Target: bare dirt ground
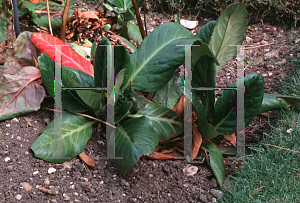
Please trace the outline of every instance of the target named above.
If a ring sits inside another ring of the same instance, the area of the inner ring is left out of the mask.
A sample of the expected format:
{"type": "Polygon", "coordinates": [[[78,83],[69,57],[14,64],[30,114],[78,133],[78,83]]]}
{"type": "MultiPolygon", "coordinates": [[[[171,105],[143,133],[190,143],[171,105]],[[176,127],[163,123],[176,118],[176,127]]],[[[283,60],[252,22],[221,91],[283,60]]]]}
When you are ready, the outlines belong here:
{"type": "MultiPolygon", "coordinates": [[[[140,159],[134,167],[123,176],[119,175],[116,168],[111,160],[100,159],[105,156],[105,148],[101,148],[101,141],[105,140],[105,135],[95,130],[93,135],[85,147],[86,154],[95,160],[97,168],[92,170],[85,166],[80,159],[76,157],[63,164],[55,164],[46,162],[35,157],[29,146],[40,134],[42,129],[53,119],[53,113],[42,109],[36,112],[0,122],[0,203],[13,202],[133,202],[216,202],[222,192],[210,170],[205,164],[197,166],[199,171],[193,176],[184,175],[183,169],[190,166],[186,160],[164,161],[140,159]],[[42,188],[50,190],[52,195],[45,193],[37,188],[42,188]],[[53,173],[49,173],[51,168],[55,169],[53,173]]],[[[280,89],[276,87],[285,77],[283,73],[287,73],[291,68],[289,58],[290,54],[299,54],[290,47],[296,42],[290,40],[296,34],[285,29],[272,26],[272,31],[268,30],[263,24],[250,24],[247,33],[247,37],[244,43],[255,47],[246,50],[245,73],[260,72],[265,78],[267,93],[280,93],[280,89]]],[[[260,124],[267,122],[268,118],[257,116],[246,130],[246,141],[252,143],[262,141],[262,133],[268,130],[268,124],[256,126],[260,124]]],[[[217,75],[217,87],[226,87],[236,80],[236,63],[234,58],[217,75]]],[[[224,158],[226,169],[226,181],[230,183],[231,175],[241,166],[241,162],[235,162],[233,158],[224,158]]],[[[161,22],[168,22],[171,18],[163,14],[152,13],[147,15],[147,26],[157,27],[161,23],[153,20],[155,16],[161,18],[161,22]]],[[[47,97],[41,106],[48,107],[54,103],[53,99],[47,97]]],[[[210,20],[200,16],[198,29],[210,20]]],[[[276,117],[276,112],[267,114],[271,120],[276,117]]]]}

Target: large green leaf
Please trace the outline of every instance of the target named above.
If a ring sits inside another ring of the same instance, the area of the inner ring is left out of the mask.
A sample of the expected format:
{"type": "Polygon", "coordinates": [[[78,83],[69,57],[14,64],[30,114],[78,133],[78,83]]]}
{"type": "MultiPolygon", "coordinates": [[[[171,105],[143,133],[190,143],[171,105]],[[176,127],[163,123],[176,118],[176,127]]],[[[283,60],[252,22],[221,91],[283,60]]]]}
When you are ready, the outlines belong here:
{"type": "Polygon", "coordinates": [[[80,154],[84,149],[86,143],[92,135],[92,125],[98,121],[87,122],[89,121],[84,117],[73,114],[65,111],[62,115],[62,124],[61,135],[57,135],[55,129],[54,130],[55,125],[54,124],[57,119],[52,120],[47,127],[43,129],[42,134],[32,143],[30,147],[34,152],[36,157],[40,158],[46,161],[56,163],[62,163],[69,160],[65,158],[72,158],[80,154]],[[61,149],[57,149],[57,146],[61,146],[61,149]]]}
{"type": "Polygon", "coordinates": [[[192,46],[192,66],[193,68],[198,61],[199,63],[199,59],[204,56],[206,56],[210,58],[213,58],[213,60],[218,66],[219,64],[215,56],[209,47],[205,44],[199,41],[197,41],[193,44],[196,46],[192,46]]]}
{"type": "Polygon", "coordinates": [[[215,28],[216,21],[211,21],[206,24],[197,32],[195,36],[202,40],[205,44],[209,44],[210,40],[211,40],[211,36],[213,32],[214,26],[215,28]]]}
{"type": "Polygon", "coordinates": [[[183,131],[183,125],[180,118],[177,114],[177,113],[165,107],[155,104],[148,104],[136,114],[131,116],[134,117],[140,117],[144,116],[151,120],[155,129],[159,135],[161,140],[166,140],[179,134],[183,131]]]}
{"type": "Polygon", "coordinates": [[[225,179],[225,167],[224,165],[222,153],[220,152],[214,144],[209,143],[207,144],[202,144],[201,146],[205,148],[209,153],[209,161],[208,165],[209,165],[212,171],[215,176],[220,187],[221,187],[225,179]]]}
{"type": "MultiPolygon", "coordinates": [[[[63,87],[70,87],[68,88],[74,87],[74,83],[79,85],[83,87],[93,87],[94,85],[93,81],[93,77],[85,73],[78,70],[67,67],[62,67],[62,81],[63,87]]],[[[54,63],[52,59],[46,54],[42,53],[42,55],[38,58],[40,71],[41,71],[41,75],[43,80],[43,83],[46,89],[51,96],[54,97],[54,63]]],[[[74,90],[64,90],[61,92],[62,96],[62,107],[72,112],[83,112],[88,110],[88,106],[83,102],[74,90]]]]}
{"type": "Polygon", "coordinates": [[[242,44],[243,40],[244,40],[247,27],[247,13],[245,4],[238,3],[232,5],[224,10],[217,23],[215,26],[209,45],[209,47],[213,52],[217,59],[220,65],[216,67],[216,73],[231,59],[236,55],[237,51],[237,46],[229,46],[232,45],[238,45],[242,44]]]}
{"type": "Polygon", "coordinates": [[[218,136],[218,132],[216,130],[212,125],[207,122],[207,117],[205,113],[205,109],[204,107],[199,100],[198,100],[194,90],[192,92],[194,96],[193,95],[192,100],[193,108],[196,113],[198,119],[197,120],[197,127],[198,131],[202,133],[202,139],[205,140],[203,141],[212,139],[218,136]]]}
{"type": "Polygon", "coordinates": [[[114,64],[115,74],[117,75],[120,71],[124,69],[128,69],[131,66],[130,61],[130,55],[128,50],[126,50],[124,46],[115,46],[114,49],[114,64]]]}
{"type": "MultiPolygon", "coordinates": [[[[103,38],[99,43],[96,49],[95,56],[94,71],[94,75],[95,87],[107,87],[107,54],[111,54],[111,45],[110,41],[106,38],[103,38]]],[[[104,93],[104,91],[101,91],[101,93],[104,93]]]]}
{"type": "MultiPolygon", "coordinates": [[[[46,1],[42,1],[42,2],[36,4],[34,13],[32,13],[32,18],[35,24],[42,26],[49,27],[47,11],[47,6],[46,1]]],[[[61,25],[62,21],[64,6],[51,1],[49,1],[49,10],[51,18],[50,17],[52,27],[56,27],[61,25]]],[[[74,11],[71,9],[69,9],[68,15],[68,19],[71,17],[74,11]]]]}
{"type": "Polygon", "coordinates": [[[153,99],[153,103],[155,103],[167,108],[172,109],[178,102],[182,94],[177,84],[177,80],[178,78],[175,74],[167,84],[166,84],[164,88],[156,92],[154,97],[153,99]]]}
{"type": "Polygon", "coordinates": [[[76,92],[80,98],[81,98],[84,103],[90,107],[95,111],[99,110],[103,110],[102,109],[105,104],[103,100],[103,95],[100,93],[93,92],[92,90],[88,90],[85,89],[81,90],[76,90],[76,92]]]}
{"type": "Polygon", "coordinates": [[[137,118],[130,119],[121,125],[117,123],[117,127],[115,131],[115,153],[116,157],[123,157],[123,159],[114,159],[114,162],[120,174],[123,174],[129,170],[138,160],[140,156],[145,155],[151,154],[155,149],[159,142],[159,137],[157,133],[154,129],[152,123],[149,119],[145,117],[137,118]]]}
{"type": "Polygon", "coordinates": [[[191,44],[197,39],[186,29],[177,23],[164,23],[147,36],[142,43],[137,51],[131,55],[131,68],[126,70],[126,74],[125,76],[123,90],[130,86],[130,80],[133,80],[133,87],[138,90],[149,92],[156,92],[164,87],[172,77],[175,70],[178,66],[184,63],[184,54],[185,50],[183,46],[177,46],[175,45],[187,44],[191,44]]]}
{"type": "MultiPolygon", "coordinates": [[[[215,112],[212,118],[212,124],[221,135],[226,135],[231,134],[236,132],[236,108],[237,104],[243,102],[239,99],[237,100],[236,90],[226,90],[223,92],[223,96],[218,99],[215,106],[215,112]]],[[[254,118],[258,113],[260,109],[263,100],[264,92],[264,79],[261,74],[255,72],[249,74],[245,77],[245,81],[243,78],[237,81],[239,86],[243,86],[245,82],[244,106],[245,112],[245,126],[247,126],[254,118]]],[[[228,87],[236,87],[237,83],[233,83],[228,87]]]]}
{"type": "MultiPolygon", "coordinates": [[[[193,68],[192,79],[192,86],[195,87],[215,87],[216,77],[215,73],[215,68],[216,66],[214,62],[214,59],[207,56],[202,56],[198,61],[193,68]]],[[[207,116],[207,120],[211,120],[214,111],[215,95],[214,90],[197,90],[196,93],[202,102],[203,105],[205,110],[205,115],[207,116]]]]}
{"type": "Polygon", "coordinates": [[[285,109],[289,104],[288,102],[294,103],[295,102],[299,102],[300,98],[300,97],[295,96],[291,96],[276,94],[271,94],[265,93],[264,95],[262,104],[259,112],[258,113],[258,114],[269,111],[276,110],[285,109]]]}

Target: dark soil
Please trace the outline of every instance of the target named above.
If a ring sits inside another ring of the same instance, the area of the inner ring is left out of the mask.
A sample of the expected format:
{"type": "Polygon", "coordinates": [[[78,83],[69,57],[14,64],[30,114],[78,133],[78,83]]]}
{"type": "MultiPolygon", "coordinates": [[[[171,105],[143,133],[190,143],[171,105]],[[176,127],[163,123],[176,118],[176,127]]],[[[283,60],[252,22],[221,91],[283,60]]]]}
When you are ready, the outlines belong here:
{"type": "MultiPolygon", "coordinates": [[[[101,141],[105,140],[104,136],[95,130],[92,137],[88,142],[85,148],[86,154],[95,160],[97,169],[89,169],[77,156],[63,164],[55,164],[46,162],[35,157],[29,147],[40,134],[42,130],[53,118],[53,113],[40,108],[39,111],[12,119],[0,122],[0,203],[9,202],[162,202],[217,202],[218,195],[220,188],[210,169],[204,164],[198,166],[198,171],[192,176],[185,175],[183,169],[191,165],[185,160],[164,161],[140,159],[132,169],[122,176],[118,172],[112,161],[101,158],[105,156],[105,148],[101,147],[101,141]],[[39,190],[40,187],[51,190],[52,195],[39,190]],[[49,174],[47,170],[51,167],[55,168],[56,172],[49,174]]],[[[249,30],[247,34],[249,43],[255,46],[260,46],[262,41],[274,44],[255,49],[246,50],[246,62],[250,62],[245,69],[246,74],[253,72],[261,72],[266,80],[266,93],[280,93],[280,89],[273,84],[280,85],[280,81],[284,78],[283,71],[287,71],[291,67],[285,59],[290,53],[289,42],[284,40],[294,34],[277,28],[277,32],[266,33],[262,24],[250,25],[263,40],[254,44],[253,40],[258,38],[251,35],[249,30]],[[275,58],[264,59],[264,55],[274,50],[281,51],[275,58]]],[[[246,130],[246,140],[251,143],[262,141],[262,133],[268,131],[269,127],[266,123],[269,119],[258,115],[246,130]]],[[[217,87],[226,87],[236,80],[236,64],[234,58],[217,75],[217,87]]],[[[234,169],[238,169],[242,164],[229,157],[224,159],[226,170],[226,182],[230,182],[230,175],[234,175],[234,169]]],[[[157,26],[159,23],[153,21],[153,16],[160,15],[163,23],[171,19],[163,14],[149,14],[149,25],[157,26]]],[[[51,98],[46,98],[42,106],[47,107],[54,102],[51,98]]],[[[201,17],[197,30],[208,20],[201,17]]],[[[270,119],[276,117],[276,112],[268,115],[270,119]]]]}
{"type": "MultiPolygon", "coordinates": [[[[39,136],[41,131],[46,125],[46,123],[53,119],[53,113],[43,110],[6,121],[0,123],[0,131],[1,135],[0,142],[0,174],[2,174],[0,178],[0,202],[15,202],[18,194],[22,196],[20,202],[61,202],[65,201],[70,202],[212,202],[215,197],[211,193],[212,189],[219,189],[217,182],[208,168],[204,165],[198,166],[198,172],[193,176],[184,176],[183,169],[190,165],[184,160],[168,161],[148,160],[144,159],[139,161],[131,170],[126,173],[125,177],[119,175],[116,168],[111,160],[100,159],[105,156],[105,148],[102,148],[99,141],[103,140],[97,130],[85,147],[86,154],[95,160],[97,168],[92,170],[86,167],[78,157],[74,158],[63,164],[55,164],[46,162],[35,157],[33,153],[29,148],[30,144],[39,136]],[[38,187],[50,189],[54,194],[52,195],[41,192],[38,187]],[[54,167],[57,171],[51,174],[47,173],[50,167],[54,167]],[[9,157],[10,161],[4,161],[9,157]],[[24,183],[30,186],[23,186],[24,183]]],[[[232,169],[237,168],[235,163],[225,170],[228,177],[232,173],[232,169]]],[[[228,158],[225,163],[231,164],[228,158]]]]}

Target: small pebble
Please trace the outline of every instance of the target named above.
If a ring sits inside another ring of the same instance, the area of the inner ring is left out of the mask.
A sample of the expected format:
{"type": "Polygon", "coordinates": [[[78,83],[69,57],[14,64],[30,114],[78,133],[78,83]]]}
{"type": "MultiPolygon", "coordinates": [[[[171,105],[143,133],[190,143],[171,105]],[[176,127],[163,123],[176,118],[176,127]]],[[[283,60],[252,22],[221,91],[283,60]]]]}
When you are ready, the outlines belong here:
{"type": "Polygon", "coordinates": [[[194,166],[189,164],[189,165],[186,166],[183,170],[184,175],[190,176],[194,176],[197,172],[198,171],[198,167],[194,166]]]}
{"type": "Polygon", "coordinates": [[[82,177],[81,176],[81,181],[86,182],[88,182],[88,178],[82,177]]]}
{"type": "Polygon", "coordinates": [[[52,173],[56,172],[56,169],[52,167],[51,166],[48,170],[48,174],[52,174],[52,173]]]}
{"type": "Polygon", "coordinates": [[[50,185],[50,181],[49,178],[46,178],[44,181],[45,186],[46,185],[50,185]]]}
{"type": "Polygon", "coordinates": [[[22,182],[20,183],[23,188],[27,191],[31,191],[32,190],[32,186],[28,183],[26,182],[22,182]]]}
{"type": "Polygon", "coordinates": [[[65,192],[63,195],[65,201],[69,201],[70,199],[70,198],[65,192]]]}
{"type": "Polygon", "coordinates": [[[122,179],[121,182],[122,185],[129,187],[131,185],[124,179],[122,179]]]}
{"type": "Polygon", "coordinates": [[[10,157],[6,157],[5,159],[5,163],[6,162],[10,161],[10,157]]]}
{"type": "Polygon", "coordinates": [[[39,171],[35,171],[34,173],[33,171],[33,175],[35,175],[39,174],[39,171]]]}
{"type": "Polygon", "coordinates": [[[22,196],[23,195],[18,194],[17,196],[16,194],[16,200],[21,200],[22,196]]]}

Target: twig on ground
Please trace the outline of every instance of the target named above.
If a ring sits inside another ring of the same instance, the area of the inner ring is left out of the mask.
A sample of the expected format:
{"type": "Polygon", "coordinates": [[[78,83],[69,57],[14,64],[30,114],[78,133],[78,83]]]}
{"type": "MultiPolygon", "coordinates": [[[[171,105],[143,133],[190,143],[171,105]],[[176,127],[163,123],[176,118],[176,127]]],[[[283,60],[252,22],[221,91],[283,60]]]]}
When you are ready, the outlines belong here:
{"type": "MultiPolygon", "coordinates": [[[[108,123],[94,117],[84,114],[73,112],[74,113],[78,115],[80,115],[91,119],[96,120],[110,126],[114,128],[116,128],[116,127],[108,123]]],[[[57,112],[58,110],[46,108],[47,107],[42,107],[42,109],[45,109],[51,111],[57,112]]],[[[64,111],[58,111],[62,113],[64,111]]]]}

